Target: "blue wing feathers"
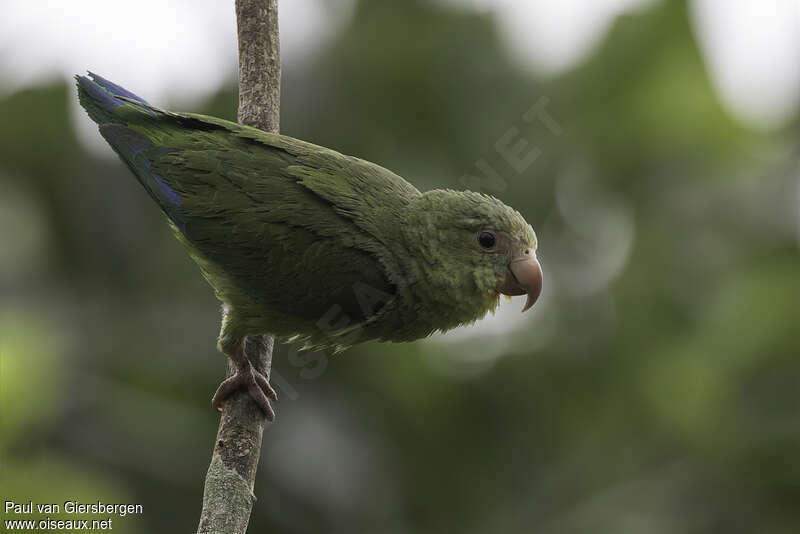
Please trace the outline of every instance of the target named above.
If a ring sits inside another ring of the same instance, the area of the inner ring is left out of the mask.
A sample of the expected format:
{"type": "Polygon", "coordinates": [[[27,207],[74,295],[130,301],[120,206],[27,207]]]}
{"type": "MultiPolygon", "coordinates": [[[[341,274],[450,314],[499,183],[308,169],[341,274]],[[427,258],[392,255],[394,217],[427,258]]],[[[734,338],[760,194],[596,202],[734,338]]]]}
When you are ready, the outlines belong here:
{"type": "Polygon", "coordinates": [[[141,184],[169,218],[183,231],[185,222],[181,220],[179,210],[182,200],[180,194],[176,191],[159,176],[152,171],[152,157],[164,151],[147,138],[128,127],[118,124],[102,124],[99,128],[101,134],[115,151],[133,172],[141,184]]]}
{"type": "Polygon", "coordinates": [[[115,109],[124,104],[124,102],[119,100],[111,93],[95,82],[84,76],[76,76],[81,102],[86,107],[93,119],[97,120],[92,113],[92,107],[98,106],[105,111],[113,113],[115,109]],[[83,97],[88,96],[88,98],[83,97]]]}
{"type": "Polygon", "coordinates": [[[148,193],[157,203],[168,217],[183,231],[185,223],[179,213],[182,200],[180,194],[152,169],[154,159],[171,149],[156,144],[152,140],[128,126],[128,120],[140,113],[144,116],[155,116],[162,113],[140,97],[116,84],[90,72],[88,76],[76,76],[80,102],[94,121],[98,123],[100,133],[131,170],[148,193]]]}
{"type": "Polygon", "coordinates": [[[149,103],[142,98],[120,86],[96,74],[89,71],[89,77],[98,85],[114,95],[126,97],[128,99],[138,102],[142,104],[149,105],[149,103]]]}
{"type": "Polygon", "coordinates": [[[89,77],[79,75],[75,76],[78,88],[79,101],[93,120],[99,124],[111,122],[125,122],[121,116],[125,115],[125,110],[133,110],[155,116],[160,113],[164,113],[133,93],[97,75],[90,73],[89,77]]]}

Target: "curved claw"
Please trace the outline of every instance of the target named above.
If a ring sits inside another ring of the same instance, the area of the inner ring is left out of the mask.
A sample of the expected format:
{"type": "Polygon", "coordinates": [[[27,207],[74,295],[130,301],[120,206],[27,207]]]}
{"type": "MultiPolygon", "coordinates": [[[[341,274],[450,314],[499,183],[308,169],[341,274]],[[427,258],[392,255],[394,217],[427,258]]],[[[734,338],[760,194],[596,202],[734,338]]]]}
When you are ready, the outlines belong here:
{"type": "Polygon", "coordinates": [[[237,367],[237,372],[232,376],[224,380],[217,389],[212,399],[212,408],[221,412],[223,403],[231,394],[240,389],[247,389],[250,396],[261,409],[267,419],[273,422],[275,414],[269,400],[277,401],[277,394],[263,374],[255,370],[247,358],[238,350],[236,354],[229,355],[237,367]]]}
{"type": "Polygon", "coordinates": [[[278,400],[276,391],[271,387],[267,378],[263,374],[259,372],[254,370],[255,377],[258,384],[260,388],[266,396],[270,399],[275,402],[278,400]]]}

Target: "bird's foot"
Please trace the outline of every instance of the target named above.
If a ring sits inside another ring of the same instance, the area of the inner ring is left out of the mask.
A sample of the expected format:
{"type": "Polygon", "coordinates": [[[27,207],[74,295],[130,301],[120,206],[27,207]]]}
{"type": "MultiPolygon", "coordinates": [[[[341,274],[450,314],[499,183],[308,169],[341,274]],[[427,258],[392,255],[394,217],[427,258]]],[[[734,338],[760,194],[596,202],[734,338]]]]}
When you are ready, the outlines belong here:
{"type": "Polygon", "coordinates": [[[222,382],[212,398],[212,407],[216,410],[221,412],[223,403],[232,393],[240,389],[247,389],[251,397],[261,409],[268,420],[272,422],[276,416],[269,400],[277,401],[277,395],[265,376],[254,368],[251,363],[244,355],[242,349],[238,349],[235,354],[229,356],[237,368],[236,373],[222,382]]]}

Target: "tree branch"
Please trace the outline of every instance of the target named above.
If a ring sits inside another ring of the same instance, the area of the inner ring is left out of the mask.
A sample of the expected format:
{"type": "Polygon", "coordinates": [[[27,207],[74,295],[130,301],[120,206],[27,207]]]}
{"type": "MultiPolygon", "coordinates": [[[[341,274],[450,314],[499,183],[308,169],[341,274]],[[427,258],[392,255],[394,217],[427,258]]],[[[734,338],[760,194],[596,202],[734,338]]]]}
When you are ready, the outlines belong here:
{"type": "MultiPolygon", "coordinates": [[[[265,419],[259,407],[251,401],[247,392],[243,391],[232,395],[224,405],[210,465],[206,476],[202,511],[197,534],[242,534],[246,532],[255,496],[253,491],[261,448],[265,419]]],[[[238,119],[240,123],[277,133],[279,129],[280,83],[280,57],[277,0],[236,0],[239,59],[239,98],[238,119]]],[[[245,342],[245,353],[256,369],[269,378],[274,340],[272,336],[248,336],[245,342]]],[[[232,362],[228,361],[227,376],[231,376],[236,372],[232,362]]]]}
{"type": "Polygon", "coordinates": [[[277,0],[236,0],[236,10],[238,29],[239,67],[239,100],[238,119],[240,123],[277,133],[280,125],[280,47],[278,27],[278,13],[277,0]]]}

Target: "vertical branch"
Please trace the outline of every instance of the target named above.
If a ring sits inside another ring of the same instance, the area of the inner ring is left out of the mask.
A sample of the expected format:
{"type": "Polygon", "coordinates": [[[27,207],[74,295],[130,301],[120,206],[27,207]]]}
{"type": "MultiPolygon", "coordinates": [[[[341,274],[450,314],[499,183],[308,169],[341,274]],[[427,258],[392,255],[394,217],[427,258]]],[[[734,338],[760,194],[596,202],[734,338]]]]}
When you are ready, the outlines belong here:
{"type": "MultiPolygon", "coordinates": [[[[251,401],[245,390],[232,395],[224,405],[210,465],[206,477],[198,534],[242,534],[246,532],[255,496],[253,491],[261,448],[265,419],[259,407],[251,401]]],[[[279,129],[280,82],[280,60],[277,0],[236,0],[239,59],[239,98],[238,119],[240,123],[277,133],[279,129]]],[[[270,335],[248,336],[245,342],[245,353],[256,369],[269,378],[274,340],[270,335]]],[[[232,377],[236,368],[228,360],[227,375],[232,377]]]]}
{"type": "Polygon", "coordinates": [[[238,31],[239,71],[239,98],[238,119],[240,123],[277,133],[279,129],[280,110],[280,48],[278,26],[278,13],[277,0],[236,0],[236,11],[238,31]]]}

